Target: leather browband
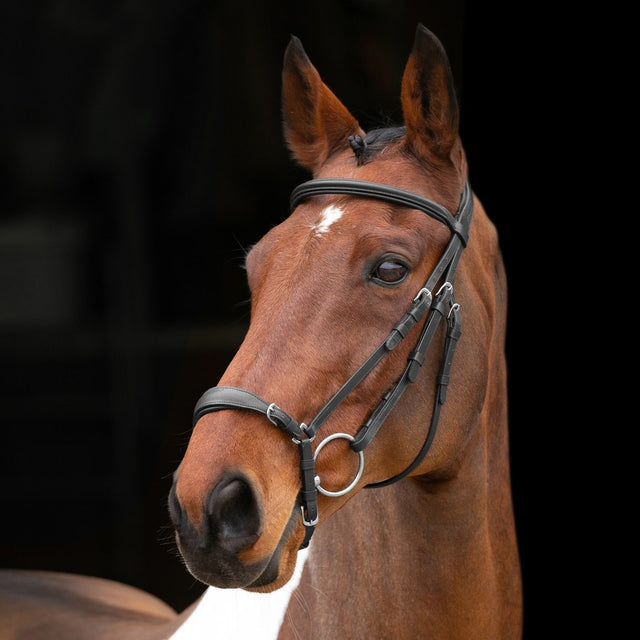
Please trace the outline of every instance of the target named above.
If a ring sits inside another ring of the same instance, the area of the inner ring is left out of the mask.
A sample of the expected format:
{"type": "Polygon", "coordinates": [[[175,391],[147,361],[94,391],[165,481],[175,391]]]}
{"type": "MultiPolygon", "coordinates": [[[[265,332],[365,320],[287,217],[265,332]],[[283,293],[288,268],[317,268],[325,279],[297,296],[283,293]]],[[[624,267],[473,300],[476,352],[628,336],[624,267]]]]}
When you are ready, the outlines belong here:
{"type": "MultiPolygon", "coordinates": [[[[381,200],[407,207],[420,210],[449,227],[450,231],[460,237],[465,247],[468,240],[469,226],[468,221],[455,217],[444,207],[422,196],[388,185],[359,180],[330,178],[328,179],[314,179],[301,184],[292,191],[290,198],[290,211],[294,209],[301,200],[314,195],[333,194],[353,195],[381,200]]],[[[469,188],[468,182],[463,193],[460,211],[464,209],[465,193],[469,188]]]]}

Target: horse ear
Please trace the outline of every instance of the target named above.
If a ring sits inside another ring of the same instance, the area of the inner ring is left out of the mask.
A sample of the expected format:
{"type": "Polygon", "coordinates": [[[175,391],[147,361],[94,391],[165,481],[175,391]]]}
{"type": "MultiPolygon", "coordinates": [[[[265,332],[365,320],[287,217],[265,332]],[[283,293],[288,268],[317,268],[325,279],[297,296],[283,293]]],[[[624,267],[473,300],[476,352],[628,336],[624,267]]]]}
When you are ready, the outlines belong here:
{"type": "Polygon", "coordinates": [[[451,152],[458,138],[459,113],[452,72],[444,47],[435,35],[421,24],[418,24],[413,47],[403,75],[401,97],[403,112],[407,131],[406,140],[414,154],[419,157],[431,160],[449,160],[451,152]]]}
{"type": "Polygon", "coordinates": [[[288,147],[297,161],[303,166],[313,171],[317,170],[331,154],[342,148],[349,148],[348,138],[352,135],[364,135],[357,121],[323,82],[318,72],[310,61],[299,39],[293,35],[284,55],[282,78],[283,85],[282,98],[284,132],[288,147]]]}

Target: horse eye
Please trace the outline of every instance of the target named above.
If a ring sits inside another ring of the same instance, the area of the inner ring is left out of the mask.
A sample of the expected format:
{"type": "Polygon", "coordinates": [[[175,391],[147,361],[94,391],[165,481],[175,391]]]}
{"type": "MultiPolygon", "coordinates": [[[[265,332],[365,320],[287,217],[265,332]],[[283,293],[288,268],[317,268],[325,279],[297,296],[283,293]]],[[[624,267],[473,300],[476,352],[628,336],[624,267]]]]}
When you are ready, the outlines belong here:
{"type": "Polygon", "coordinates": [[[398,284],[404,280],[409,270],[407,266],[395,260],[387,259],[378,264],[373,271],[372,275],[373,279],[385,284],[398,284]]]}

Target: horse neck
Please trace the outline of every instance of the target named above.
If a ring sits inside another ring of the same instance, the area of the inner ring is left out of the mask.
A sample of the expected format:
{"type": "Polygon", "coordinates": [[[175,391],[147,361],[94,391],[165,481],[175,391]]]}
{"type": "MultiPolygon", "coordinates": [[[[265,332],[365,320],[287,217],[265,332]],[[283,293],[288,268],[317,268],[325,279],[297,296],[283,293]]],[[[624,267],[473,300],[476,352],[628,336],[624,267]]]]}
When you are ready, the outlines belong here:
{"type": "Polygon", "coordinates": [[[487,429],[487,419],[474,433],[465,450],[465,457],[455,478],[437,484],[421,479],[408,479],[385,488],[363,491],[318,529],[297,596],[293,597],[280,638],[294,637],[333,638],[348,630],[347,637],[441,638],[519,638],[520,589],[517,566],[517,554],[511,504],[506,427],[487,429]]]}

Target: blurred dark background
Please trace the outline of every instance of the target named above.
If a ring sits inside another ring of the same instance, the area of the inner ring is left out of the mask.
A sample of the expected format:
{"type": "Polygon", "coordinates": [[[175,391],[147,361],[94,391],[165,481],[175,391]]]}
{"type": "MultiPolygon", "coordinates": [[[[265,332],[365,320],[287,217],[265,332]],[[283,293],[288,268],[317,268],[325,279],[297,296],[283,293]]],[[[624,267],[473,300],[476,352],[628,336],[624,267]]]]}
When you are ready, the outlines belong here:
{"type": "Polygon", "coordinates": [[[526,385],[541,356],[528,324],[530,295],[536,285],[530,264],[536,239],[528,220],[537,204],[521,195],[536,183],[541,140],[536,83],[546,71],[529,57],[535,16],[522,10],[516,15],[464,0],[361,0],[208,2],[193,0],[33,0],[27,3],[3,3],[0,13],[0,380],[1,459],[3,476],[0,562],[2,566],[61,570],[111,578],[146,589],[181,610],[203,590],[185,571],[173,547],[165,504],[171,478],[188,442],[192,406],[203,390],[215,384],[240,342],[249,317],[242,251],[286,216],[289,191],[308,175],[291,163],[282,139],[280,112],[280,63],[291,33],[299,36],[321,76],[366,128],[400,118],[399,82],[419,21],[436,33],[449,53],[461,101],[463,138],[469,159],[472,183],[500,234],[510,281],[509,365],[513,487],[524,575],[526,636],[535,637],[547,616],[540,579],[544,569],[544,507],[531,479],[536,476],[534,430],[543,416],[526,385]]]}

